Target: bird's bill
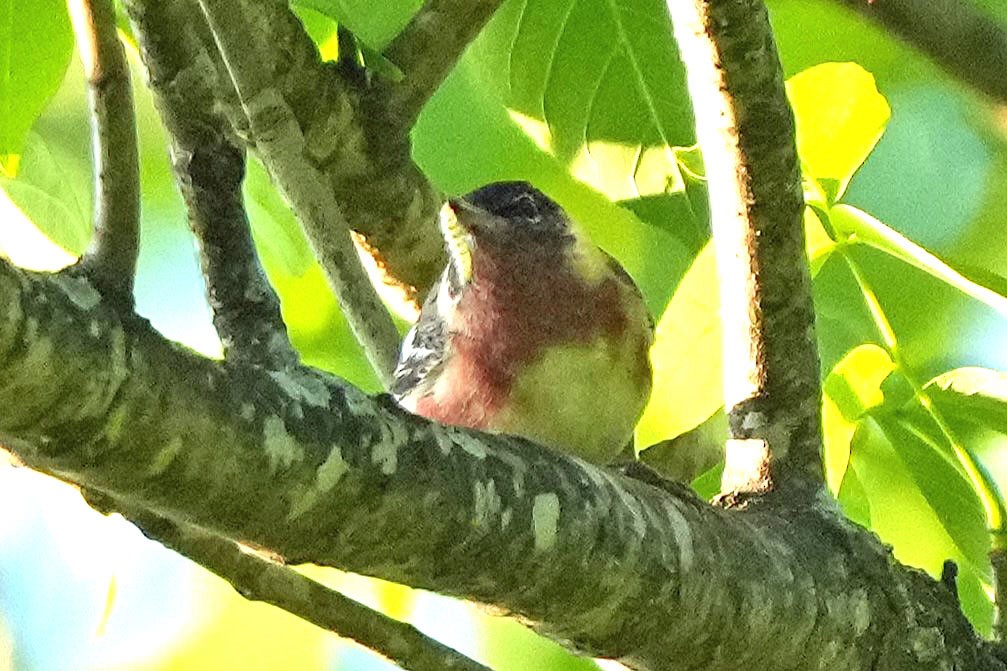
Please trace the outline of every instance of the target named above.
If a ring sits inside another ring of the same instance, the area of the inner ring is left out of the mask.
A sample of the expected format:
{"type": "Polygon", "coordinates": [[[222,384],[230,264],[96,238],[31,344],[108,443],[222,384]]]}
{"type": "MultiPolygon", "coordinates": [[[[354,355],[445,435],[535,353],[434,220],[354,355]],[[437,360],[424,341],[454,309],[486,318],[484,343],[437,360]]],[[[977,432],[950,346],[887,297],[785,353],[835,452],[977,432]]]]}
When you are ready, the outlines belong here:
{"type": "Polygon", "coordinates": [[[442,230],[446,225],[460,230],[477,237],[481,233],[488,233],[499,230],[499,225],[495,216],[470,203],[463,198],[457,197],[448,200],[442,211],[442,230]]]}

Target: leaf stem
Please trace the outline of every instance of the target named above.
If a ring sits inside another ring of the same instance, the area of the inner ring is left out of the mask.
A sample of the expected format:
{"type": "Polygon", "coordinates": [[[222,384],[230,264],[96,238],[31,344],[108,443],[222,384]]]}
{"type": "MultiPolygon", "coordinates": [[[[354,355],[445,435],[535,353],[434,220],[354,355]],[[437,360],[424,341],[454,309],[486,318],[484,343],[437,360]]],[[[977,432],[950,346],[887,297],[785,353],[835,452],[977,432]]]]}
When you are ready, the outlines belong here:
{"type": "Polygon", "coordinates": [[[983,507],[992,543],[995,548],[1007,547],[1007,540],[1004,536],[1004,523],[1005,517],[1004,504],[995,487],[971,453],[957,438],[924,386],[916,377],[901,355],[896,335],[873,289],[858,264],[851,256],[846,245],[837,245],[836,250],[843,258],[862,294],[886,349],[896,367],[913,389],[915,398],[934,421],[950,447],[983,507]]]}

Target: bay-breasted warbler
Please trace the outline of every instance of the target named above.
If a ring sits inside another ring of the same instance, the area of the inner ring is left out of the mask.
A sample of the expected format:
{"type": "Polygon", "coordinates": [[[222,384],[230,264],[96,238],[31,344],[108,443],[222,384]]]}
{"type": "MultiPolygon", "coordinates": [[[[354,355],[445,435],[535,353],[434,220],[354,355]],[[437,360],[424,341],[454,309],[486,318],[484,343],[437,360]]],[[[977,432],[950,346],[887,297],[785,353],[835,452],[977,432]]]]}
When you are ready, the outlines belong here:
{"type": "Polygon", "coordinates": [[[424,304],[418,320],[403,343],[392,392],[407,410],[443,423],[521,436],[597,463],[608,463],[627,445],[651,391],[649,353],[654,327],[637,286],[617,261],[593,244],[557,204],[526,182],[494,183],[445,204],[439,218],[449,253],[449,264],[424,304]]]}

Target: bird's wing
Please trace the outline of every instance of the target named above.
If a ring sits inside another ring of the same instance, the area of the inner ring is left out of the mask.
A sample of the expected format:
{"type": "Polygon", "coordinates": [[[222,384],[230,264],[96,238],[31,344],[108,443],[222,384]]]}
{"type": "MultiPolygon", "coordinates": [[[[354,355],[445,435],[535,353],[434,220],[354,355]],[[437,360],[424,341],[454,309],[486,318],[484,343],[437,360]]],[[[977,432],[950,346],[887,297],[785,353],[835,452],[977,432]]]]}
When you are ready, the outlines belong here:
{"type": "MultiPolygon", "coordinates": [[[[447,325],[438,312],[437,298],[440,287],[439,283],[432,288],[424,303],[417,321],[407,334],[403,342],[391,389],[393,396],[400,400],[407,396],[417,398],[425,396],[438,377],[445,363],[445,353],[447,334],[447,325]]],[[[441,282],[447,281],[447,277],[442,277],[441,282]]]]}

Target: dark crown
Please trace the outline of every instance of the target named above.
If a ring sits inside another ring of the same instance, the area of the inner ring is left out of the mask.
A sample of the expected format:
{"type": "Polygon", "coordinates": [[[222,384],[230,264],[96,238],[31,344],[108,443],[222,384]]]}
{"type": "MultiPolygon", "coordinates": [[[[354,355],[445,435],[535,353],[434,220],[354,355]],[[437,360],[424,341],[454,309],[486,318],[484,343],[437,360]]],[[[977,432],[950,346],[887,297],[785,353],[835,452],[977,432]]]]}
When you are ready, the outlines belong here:
{"type": "Polygon", "coordinates": [[[496,182],[465,195],[463,200],[472,205],[493,215],[507,220],[521,229],[535,229],[541,233],[561,233],[567,230],[566,218],[560,207],[547,196],[527,182],[521,181],[496,182]]]}

